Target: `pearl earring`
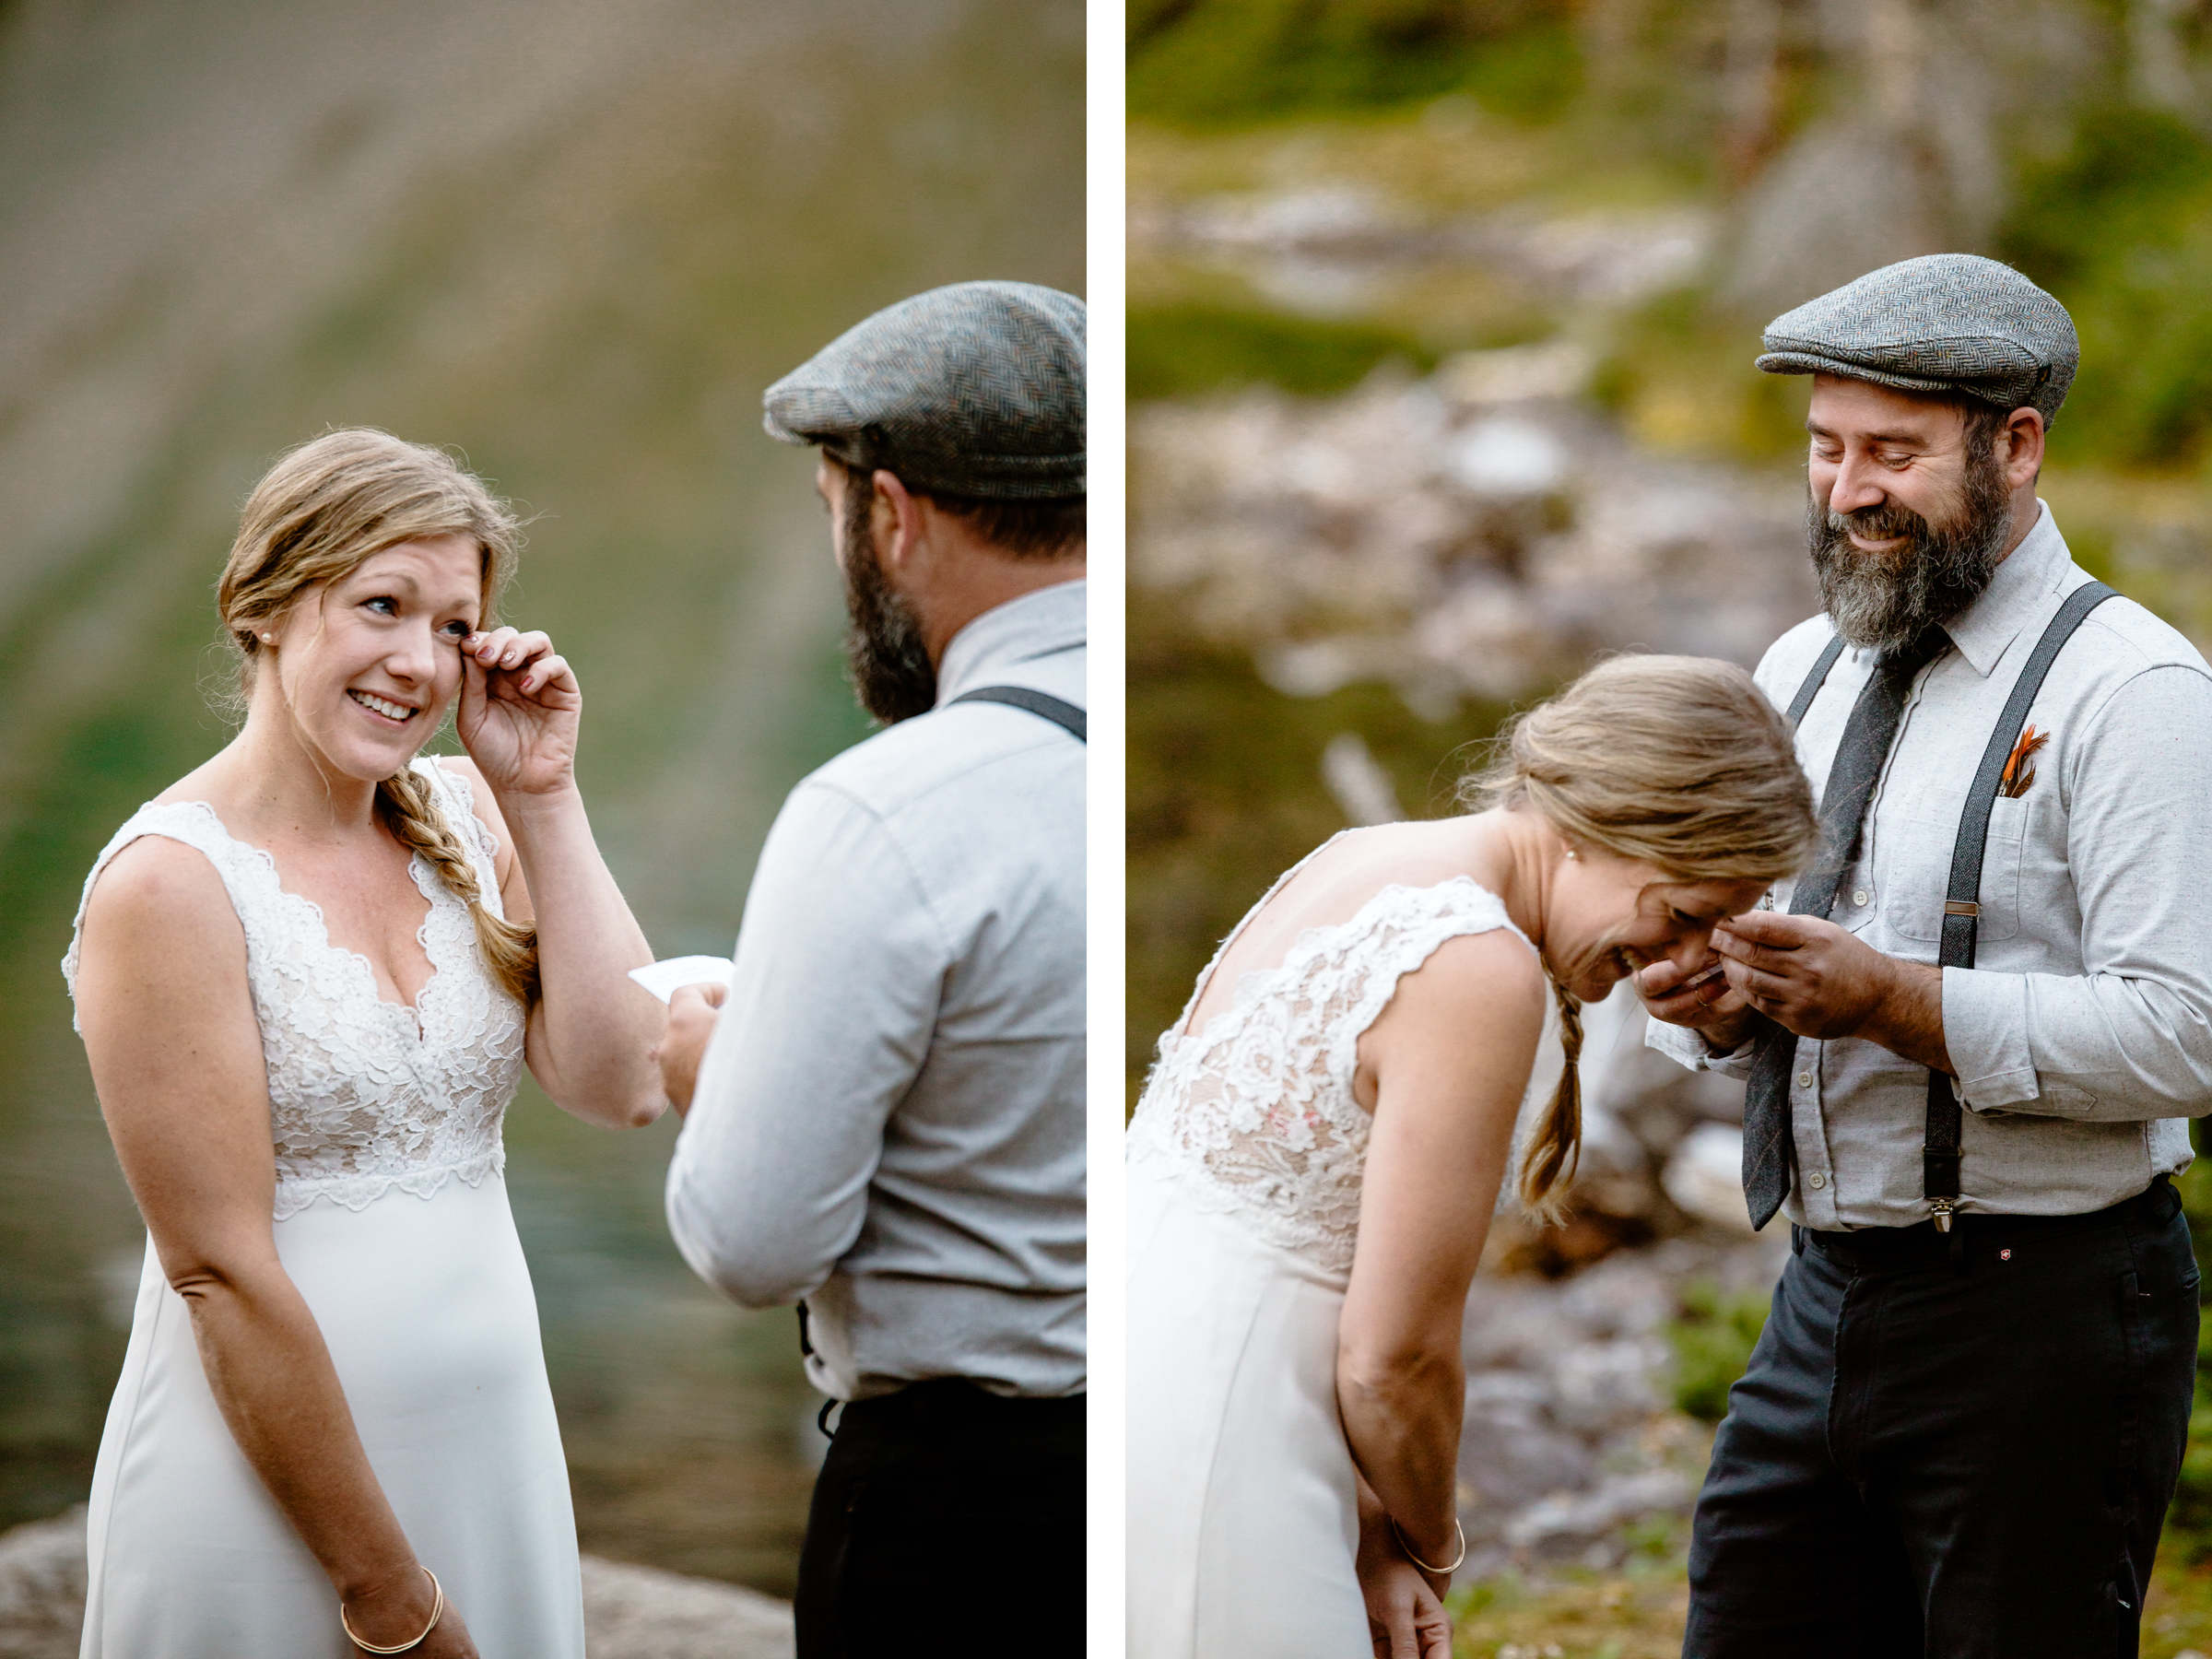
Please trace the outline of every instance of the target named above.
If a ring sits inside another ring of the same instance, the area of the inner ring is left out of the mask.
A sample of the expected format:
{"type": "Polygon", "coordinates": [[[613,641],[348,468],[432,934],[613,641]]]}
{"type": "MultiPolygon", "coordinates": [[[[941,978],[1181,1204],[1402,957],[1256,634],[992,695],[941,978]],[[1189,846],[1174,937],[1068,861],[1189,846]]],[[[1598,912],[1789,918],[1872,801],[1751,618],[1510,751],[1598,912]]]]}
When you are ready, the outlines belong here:
{"type": "Polygon", "coordinates": [[[273,633],[265,631],[258,634],[260,641],[265,644],[273,644],[273,633]]]}

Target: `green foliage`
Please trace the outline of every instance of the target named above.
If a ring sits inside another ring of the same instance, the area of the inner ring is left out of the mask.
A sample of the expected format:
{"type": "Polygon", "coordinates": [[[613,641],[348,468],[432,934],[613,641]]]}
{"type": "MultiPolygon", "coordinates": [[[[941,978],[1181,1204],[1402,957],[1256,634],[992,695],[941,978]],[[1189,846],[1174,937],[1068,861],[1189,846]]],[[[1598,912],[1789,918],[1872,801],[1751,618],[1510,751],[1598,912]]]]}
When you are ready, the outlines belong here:
{"type": "Polygon", "coordinates": [[[1128,319],[1127,384],[1131,400],[1187,395],[1263,382],[1301,394],[1324,394],[1349,388],[1382,361],[1400,359],[1425,372],[1435,364],[1436,354],[1408,335],[1378,324],[1318,321],[1197,302],[1132,309],[1128,319]]]}
{"type": "Polygon", "coordinates": [[[1771,1299],[1764,1292],[1741,1292],[1725,1297],[1710,1282],[1696,1281],[1683,1288],[1680,1310],[1667,1333],[1676,1353],[1675,1400],[1679,1409],[1704,1421],[1717,1423],[1726,1413],[1728,1389],[1744,1372],[1767,1317],[1771,1299]]]}
{"type": "Polygon", "coordinates": [[[1806,382],[1757,370],[1758,326],[1715,302],[1700,288],[1686,288],[1665,293],[1619,320],[1592,381],[1592,399],[1624,422],[1640,441],[1662,450],[1771,463],[1802,456],[1805,441],[1802,421],[1806,382]]]}
{"type": "Polygon", "coordinates": [[[1478,4],[1471,0],[1136,0],[1130,9],[1128,108],[1133,115],[1197,124],[1246,120],[1299,112],[1389,105],[1453,92],[1470,94],[1492,112],[1524,121],[1552,120],[1565,108],[1581,85],[1581,59],[1569,7],[1554,0],[1478,4]]]}
{"type": "Polygon", "coordinates": [[[2065,406],[2059,442],[2069,454],[2125,465],[2165,466],[2203,459],[2212,448],[2212,141],[2170,114],[2115,107],[2083,112],[2068,150],[2019,178],[2017,210],[2000,238],[2003,254],[2065,300],[2080,334],[2084,366],[2065,406]]]}
{"type": "Polygon", "coordinates": [[[1359,685],[1319,698],[1293,698],[1273,689],[1254,672],[1249,653],[1212,643],[1189,629],[1172,597],[1135,587],[1129,597],[1126,925],[1128,941],[1126,1063],[1132,1097],[1159,1035],[1174,1018],[1214,947],[1277,875],[1343,826],[1343,815],[1323,782],[1320,756],[1332,736],[1356,731],[1392,778],[1404,808],[1417,818],[1448,810],[1453,787],[1466,763],[1464,747],[1494,732],[1505,711],[1476,702],[1441,723],[1419,719],[1386,685],[1359,685]]]}

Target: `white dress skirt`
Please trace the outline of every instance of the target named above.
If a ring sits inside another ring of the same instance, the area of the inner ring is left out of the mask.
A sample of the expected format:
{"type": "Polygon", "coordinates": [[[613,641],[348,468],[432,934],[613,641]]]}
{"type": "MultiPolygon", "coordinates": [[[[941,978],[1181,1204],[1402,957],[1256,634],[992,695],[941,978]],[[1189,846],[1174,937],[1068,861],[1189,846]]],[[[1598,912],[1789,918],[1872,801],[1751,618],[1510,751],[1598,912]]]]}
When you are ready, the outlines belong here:
{"type": "Polygon", "coordinates": [[[1337,1415],[1335,1368],[1344,1279],[1295,1252],[1269,1243],[1230,1217],[1211,1211],[1172,1169],[1139,1159],[1129,1168],[1127,1645],[1132,1659],[1335,1655],[1354,1659],[1369,1652],[1366,1615],[1353,1565],[1358,1538],[1355,1471],[1337,1415]]]}
{"type": "MultiPolygon", "coordinates": [[[[278,1256],[321,1328],[372,1470],[415,1551],[437,1574],[486,1659],[582,1654],[584,1645],[574,1518],[533,1297],[501,1178],[449,1182],[427,1200],[395,1190],[359,1211],[318,1204],[274,1224],[278,1256]]],[[[82,1653],[105,1659],[352,1659],[330,1583],[236,1444],[209,1389],[183,1300],[166,1283],[149,1241],[126,1355],[99,1453],[88,1515],[89,1586],[82,1653]]]]}
{"type": "MultiPolygon", "coordinates": [[[[435,1571],[485,1659],[582,1659],[583,1637],[579,1558],[567,1473],[542,1352],[535,1298],[504,1188],[501,1121],[523,1068],[525,1012],[488,971],[466,908],[419,854],[410,867],[428,907],[419,935],[432,971],[413,1006],[382,1001],[368,961],[330,943],[318,907],[286,889],[268,853],[232,838],[209,805],[180,801],[143,806],[108,843],[85,887],[88,899],[108,860],[135,839],[154,834],[199,850],[220,875],[245,936],[247,977],[268,1077],[277,1257],[320,1329],[371,1469],[418,1559],[435,1571]]],[[[97,1457],[88,1521],[88,1588],[82,1659],[352,1659],[334,1588],[240,1449],[213,1396],[184,1300],[167,1285],[149,1241],[124,1365],[97,1457]]],[[[463,841],[488,908],[499,911],[493,849],[460,778],[420,759],[441,812],[463,841]]],[[[74,991],[76,944],[63,965],[74,991]]]]}
{"type": "MultiPolygon", "coordinates": [[[[1347,921],[1302,932],[1279,967],[1244,974],[1229,1006],[1195,1033],[1185,1029],[1214,970],[1202,976],[1182,1021],[1166,1036],[1129,1131],[1127,1651],[1131,1659],[1359,1659],[1371,1652],[1357,1574],[1357,1474],[1335,1404],[1338,1325],[1355,1251],[1370,1118],[1353,1096],[1358,1041],[1409,973],[1449,938],[1511,926],[1499,899],[1464,876],[1429,888],[1384,887],[1347,921]]],[[[1217,952],[1218,964],[1252,917],[1217,952]]]]}

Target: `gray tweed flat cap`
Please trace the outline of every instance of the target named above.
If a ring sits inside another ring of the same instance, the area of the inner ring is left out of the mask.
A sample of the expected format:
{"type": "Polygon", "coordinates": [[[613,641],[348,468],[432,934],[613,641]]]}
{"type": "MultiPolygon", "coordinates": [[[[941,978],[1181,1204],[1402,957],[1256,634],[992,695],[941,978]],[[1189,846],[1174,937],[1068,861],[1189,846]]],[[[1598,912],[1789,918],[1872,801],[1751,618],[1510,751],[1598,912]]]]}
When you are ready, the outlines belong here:
{"type": "Polygon", "coordinates": [[[1830,373],[1911,391],[1969,396],[2008,409],[2032,406],[2049,424],[2056,416],[2078,365],[2079,345],[2069,314],[2054,298],[2006,265],[1976,255],[1950,253],[1918,257],[1879,268],[1774,319],[1765,329],[1758,368],[1771,373],[1830,373]]]}
{"type": "Polygon", "coordinates": [[[782,441],[819,446],[845,465],[890,470],[912,487],[982,499],[1026,500],[1076,496],[1086,493],[1086,307],[1079,298],[1044,287],[1010,281],[974,281],[928,290],[871,315],[767,390],[763,399],[765,429],[782,441]]]}

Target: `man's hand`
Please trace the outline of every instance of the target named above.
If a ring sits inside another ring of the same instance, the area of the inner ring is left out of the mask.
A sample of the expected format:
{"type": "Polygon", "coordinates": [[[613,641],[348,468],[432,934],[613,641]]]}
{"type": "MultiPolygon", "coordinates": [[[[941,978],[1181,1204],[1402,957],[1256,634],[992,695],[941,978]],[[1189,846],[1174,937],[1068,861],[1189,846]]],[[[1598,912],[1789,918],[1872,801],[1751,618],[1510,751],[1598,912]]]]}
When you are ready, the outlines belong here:
{"type": "Polygon", "coordinates": [[[1687,971],[1667,959],[1648,964],[1635,974],[1632,982],[1651,1017],[1700,1032],[1713,1054],[1731,1053],[1749,1035],[1759,1015],[1747,999],[1726,980],[1720,960],[1711,958],[1702,967],[1687,971]]]}
{"type": "Polygon", "coordinates": [[[1947,1073],[1952,1070],[1941,1030],[1941,969],[1886,956],[1831,921],[1772,912],[1751,912],[1719,924],[1712,935],[1713,949],[1724,959],[1727,983],[1750,1006],[1796,1035],[1821,1040],[1855,1037],[1873,1041],[1909,1060],[1947,1073]]]}
{"type": "Polygon", "coordinates": [[[679,987],[670,998],[666,1034],[655,1052],[666,1096],[680,1116],[688,1112],[700,1062],[729,990],[722,983],[707,982],[679,987]]]}

